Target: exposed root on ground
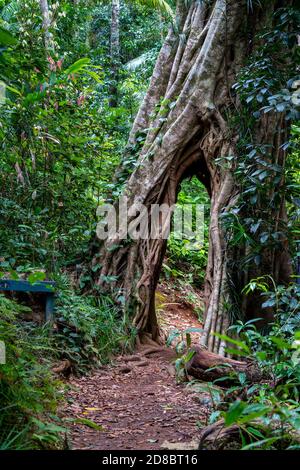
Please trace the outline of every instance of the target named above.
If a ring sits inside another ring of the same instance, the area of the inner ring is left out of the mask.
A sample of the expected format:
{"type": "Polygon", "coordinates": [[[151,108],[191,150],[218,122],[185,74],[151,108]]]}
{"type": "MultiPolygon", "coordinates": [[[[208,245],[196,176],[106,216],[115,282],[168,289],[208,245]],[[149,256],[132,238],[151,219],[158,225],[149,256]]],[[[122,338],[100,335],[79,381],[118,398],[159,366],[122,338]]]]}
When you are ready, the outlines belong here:
{"type": "Polygon", "coordinates": [[[223,418],[213,424],[206,427],[201,431],[200,435],[199,450],[207,449],[214,450],[220,450],[224,449],[224,447],[228,448],[228,444],[230,443],[232,447],[240,448],[240,435],[239,426],[235,425],[230,426],[226,427],[223,418]]]}
{"type": "MultiPolygon", "coordinates": [[[[146,335],[142,336],[134,353],[115,358],[112,365],[103,367],[99,370],[94,371],[92,375],[79,378],[72,378],[70,382],[72,386],[68,396],[68,403],[63,411],[65,417],[75,419],[71,427],[71,438],[74,449],[103,449],[107,450],[118,449],[194,449],[199,440],[199,423],[206,422],[210,407],[208,394],[202,394],[202,402],[198,393],[184,384],[177,384],[174,363],[176,356],[174,349],[159,345],[146,335]],[[78,422],[78,418],[84,417],[103,427],[103,431],[98,431],[78,422]]],[[[175,310],[167,314],[167,331],[170,331],[173,316],[173,328],[181,329],[197,325],[197,317],[185,308],[181,312],[177,305],[175,310]]]]}
{"type": "Polygon", "coordinates": [[[172,361],[175,353],[169,349],[165,349],[153,352],[146,361],[144,356],[136,354],[117,359],[116,366],[107,366],[89,376],[71,379],[71,389],[68,395],[68,402],[63,411],[64,417],[75,420],[71,425],[71,439],[74,449],[108,450],[145,449],[153,449],[170,448],[174,449],[189,448],[191,442],[199,442],[199,430],[197,426],[197,422],[205,422],[208,411],[207,404],[203,405],[199,402],[199,394],[183,385],[176,382],[175,371],[172,361]],[[86,418],[103,427],[103,431],[98,431],[78,422],[78,418],[86,418]]]}

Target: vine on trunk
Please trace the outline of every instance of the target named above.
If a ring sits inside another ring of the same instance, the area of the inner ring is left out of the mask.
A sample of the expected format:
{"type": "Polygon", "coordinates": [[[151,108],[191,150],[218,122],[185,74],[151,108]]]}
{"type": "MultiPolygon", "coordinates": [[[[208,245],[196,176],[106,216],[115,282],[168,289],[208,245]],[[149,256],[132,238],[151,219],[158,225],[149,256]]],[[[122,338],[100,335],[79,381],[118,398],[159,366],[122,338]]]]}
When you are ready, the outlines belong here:
{"type": "MultiPolygon", "coordinates": [[[[232,116],[243,111],[240,98],[231,91],[233,86],[246,61],[250,46],[254,55],[259,49],[259,41],[254,38],[273,19],[273,14],[277,11],[276,2],[268,2],[268,8],[262,9],[256,7],[247,15],[247,1],[217,0],[213,2],[191,2],[188,6],[180,0],[177,7],[176,27],[172,26],[157,61],[149,88],[135,121],[129,139],[130,148],[142,145],[133,171],[124,189],[130,205],[141,203],[147,207],[151,218],[151,204],[175,204],[182,179],[195,174],[205,186],[211,198],[211,218],[209,234],[209,251],[205,287],[206,308],[204,330],[201,341],[212,351],[224,354],[225,342],[213,333],[225,333],[231,319],[228,311],[233,309],[232,286],[243,287],[253,270],[238,275],[233,272],[236,262],[243,260],[249,255],[249,245],[247,236],[241,237],[238,243],[229,243],[228,231],[220,219],[237,217],[235,206],[244,185],[234,177],[241,171],[241,143],[244,139],[240,126],[232,127],[232,116]],[[246,26],[250,22],[251,30],[246,26]]],[[[123,240],[118,236],[102,245],[93,260],[93,269],[97,274],[96,284],[98,288],[111,290],[115,297],[121,301],[124,310],[142,336],[158,341],[160,334],[155,313],[154,296],[166,247],[166,239],[123,240]]],[[[281,146],[286,138],[283,114],[271,112],[258,117],[251,133],[251,141],[254,149],[272,149],[266,154],[260,154],[261,166],[275,164],[281,169],[285,160],[285,149],[281,146]]],[[[267,265],[280,276],[289,276],[290,270],[283,271],[280,266],[289,266],[287,249],[283,251],[280,264],[276,254],[285,242],[282,237],[279,244],[266,250],[262,263],[255,265],[255,273],[267,265]]],[[[280,200],[280,210],[276,204],[269,215],[278,229],[285,212],[285,201],[274,192],[274,198],[280,200]]],[[[268,197],[264,197],[252,208],[256,215],[269,210],[268,197]]],[[[258,299],[254,299],[252,306],[239,300],[239,305],[247,313],[258,299]]],[[[282,177],[275,185],[282,187],[282,177]]],[[[168,222],[162,218],[162,225],[168,222]]]]}

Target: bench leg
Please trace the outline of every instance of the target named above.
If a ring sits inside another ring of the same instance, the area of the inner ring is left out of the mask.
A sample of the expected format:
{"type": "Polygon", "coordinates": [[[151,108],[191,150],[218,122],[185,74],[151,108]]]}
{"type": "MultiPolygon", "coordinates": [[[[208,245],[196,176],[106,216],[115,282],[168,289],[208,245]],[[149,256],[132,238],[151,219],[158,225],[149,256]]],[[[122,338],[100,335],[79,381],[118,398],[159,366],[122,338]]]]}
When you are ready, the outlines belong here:
{"type": "Polygon", "coordinates": [[[46,298],[46,299],[45,318],[46,322],[50,322],[52,323],[54,319],[54,295],[52,294],[48,294],[46,298]]]}

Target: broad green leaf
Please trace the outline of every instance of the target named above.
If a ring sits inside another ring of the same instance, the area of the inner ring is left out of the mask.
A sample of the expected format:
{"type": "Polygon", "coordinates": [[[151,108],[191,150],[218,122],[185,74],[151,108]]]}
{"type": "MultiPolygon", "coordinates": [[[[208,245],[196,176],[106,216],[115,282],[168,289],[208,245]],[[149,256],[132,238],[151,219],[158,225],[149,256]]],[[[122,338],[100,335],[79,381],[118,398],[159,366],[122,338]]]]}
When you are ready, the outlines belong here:
{"type": "Polygon", "coordinates": [[[194,350],[190,351],[184,356],[184,362],[187,363],[191,360],[196,353],[196,351],[192,351],[194,350]]]}
{"type": "Polygon", "coordinates": [[[189,333],[198,332],[202,332],[203,330],[202,328],[192,327],[188,328],[183,331],[184,334],[189,333]]]}
{"type": "Polygon", "coordinates": [[[270,338],[273,343],[277,345],[280,350],[288,350],[292,348],[292,345],[286,341],[281,338],[275,336],[271,336],[270,338]]]}
{"type": "Polygon", "coordinates": [[[28,281],[32,284],[34,284],[36,282],[42,281],[44,280],[46,276],[44,272],[33,272],[35,273],[31,273],[28,277],[28,281]]]}
{"type": "Polygon", "coordinates": [[[226,335],[223,335],[218,333],[214,333],[214,335],[221,339],[225,341],[233,344],[239,347],[244,351],[246,352],[250,352],[249,347],[244,342],[236,340],[226,335]]]}
{"type": "Polygon", "coordinates": [[[82,70],[89,64],[90,64],[90,58],[87,58],[87,57],[78,60],[66,69],[65,72],[68,75],[76,73],[82,70]]]}
{"type": "Polygon", "coordinates": [[[270,407],[262,406],[258,408],[261,408],[256,410],[258,411],[255,411],[255,405],[253,405],[253,407],[254,411],[251,411],[251,405],[248,410],[248,406],[243,412],[242,414],[243,415],[238,418],[238,422],[239,424],[243,424],[252,421],[257,418],[265,415],[270,411],[270,407]]]}
{"type": "Polygon", "coordinates": [[[174,13],[170,5],[164,0],[138,0],[138,4],[139,3],[148,7],[152,7],[152,8],[161,12],[174,19],[174,13]]]}
{"type": "Polygon", "coordinates": [[[246,357],[249,355],[248,353],[242,350],[230,348],[225,348],[226,352],[227,353],[231,355],[241,356],[246,357]]]}
{"type": "Polygon", "coordinates": [[[236,423],[239,417],[242,413],[246,406],[247,405],[243,402],[239,400],[238,400],[232,404],[229,409],[226,413],[225,416],[225,424],[226,426],[230,426],[231,424],[236,423]]]}
{"type": "Polygon", "coordinates": [[[15,45],[17,42],[16,38],[8,31],[5,29],[1,27],[0,28],[0,44],[7,46],[15,45]]]}

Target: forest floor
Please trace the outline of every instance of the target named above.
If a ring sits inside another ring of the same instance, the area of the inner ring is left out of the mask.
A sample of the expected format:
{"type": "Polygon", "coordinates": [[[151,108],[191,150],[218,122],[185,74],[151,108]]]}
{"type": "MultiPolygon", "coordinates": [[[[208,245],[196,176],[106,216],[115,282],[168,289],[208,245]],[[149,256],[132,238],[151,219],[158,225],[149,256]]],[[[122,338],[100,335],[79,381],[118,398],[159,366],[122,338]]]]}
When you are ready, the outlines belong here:
{"type": "MultiPolygon", "coordinates": [[[[180,450],[197,448],[199,431],[206,421],[208,414],[208,398],[196,392],[184,383],[178,383],[175,374],[174,360],[176,356],[174,348],[164,348],[146,356],[143,348],[131,355],[116,357],[111,364],[96,370],[88,376],[70,379],[70,389],[63,412],[65,417],[78,420],[71,425],[71,445],[73,449],[108,450],[145,449],[145,450],[172,449],[180,450]],[[102,428],[97,430],[77,421],[84,418],[92,421],[102,428]]],[[[162,285],[158,291],[159,298],[169,298],[160,309],[159,316],[162,327],[167,335],[175,328],[182,331],[188,327],[201,327],[193,308],[188,302],[179,300],[183,297],[178,293],[169,291],[168,285],[162,285]]],[[[199,333],[193,333],[193,341],[197,340],[199,333]]]]}

